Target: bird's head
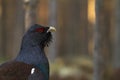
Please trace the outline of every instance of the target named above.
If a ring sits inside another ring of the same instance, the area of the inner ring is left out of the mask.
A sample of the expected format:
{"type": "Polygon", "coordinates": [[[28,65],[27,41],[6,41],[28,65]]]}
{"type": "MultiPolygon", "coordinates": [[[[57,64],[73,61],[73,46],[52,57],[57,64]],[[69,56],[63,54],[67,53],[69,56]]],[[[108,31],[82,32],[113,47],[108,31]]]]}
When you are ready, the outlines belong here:
{"type": "Polygon", "coordinates": [[[24,37],[23,40],[24,41],[29,44],[34,45],[39,45],[40,47],[44,47],[49,45],[49,43],[52,39],[51,31],[52,32],[56,31],[56,29],[54,27],[50,26],[51,27],[46,27],[36,24],[35,24],[29,28],[24,37]]]}

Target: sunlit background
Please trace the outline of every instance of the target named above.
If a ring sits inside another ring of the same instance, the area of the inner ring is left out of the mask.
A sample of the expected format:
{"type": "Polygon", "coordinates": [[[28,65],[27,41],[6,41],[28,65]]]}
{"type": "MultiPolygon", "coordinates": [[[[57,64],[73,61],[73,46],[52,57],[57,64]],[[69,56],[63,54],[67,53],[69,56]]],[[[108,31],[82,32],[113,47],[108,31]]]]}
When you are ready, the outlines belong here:
{"type": "MultiPolygon", "coordinates": [[[[50,46],[46,48],[46,52],[50,63],[50,80],[92,80],[93,78],[93,70],[94,66],[93,63],[93,59],[94,36],[95,16],[95,0],[38,0],[40,1],[36,4],[37,6],[36,13],[37,17],[36,19],[36,23],[46,26],[55,26],[57,30],[53,35],[54,35],[53,41],[50,46]]],[[[0,62],[1,62],[15,58],[19,51],[20,46],[22,37],[27,29],[27,27],[25,27],[25,8],[24,4],[22,0],[0,0],[0,62]]],[[[105,58],[106,61],[108,65],[112,65],[112,57],[114,48],[114,28],[115,30],[114,23],[114,7],[115,9],[114,0],[105,0],[103,5],[104,5],[103,13],[105,18],[102,24],[102,28],[106,27],[103,31],[103,35],[105,35],[103,39],[103,50],[105,58]]],[[[103,17],[101,14],[101,19],[103,19],[103,17]]],[[[105,76],[108,77],[108,75],[105,76]]],[[[105,79],[108,80],[110,79],[105,79]]]]}

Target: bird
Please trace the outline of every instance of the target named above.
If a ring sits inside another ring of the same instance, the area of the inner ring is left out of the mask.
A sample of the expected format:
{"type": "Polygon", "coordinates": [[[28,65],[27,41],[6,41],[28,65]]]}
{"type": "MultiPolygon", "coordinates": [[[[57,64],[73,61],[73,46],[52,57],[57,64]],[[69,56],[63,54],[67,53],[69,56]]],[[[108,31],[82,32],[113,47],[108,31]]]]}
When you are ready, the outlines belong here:
{"type": "Polygon", "coordinates": [[[47,56],[46,56],[44,48],[49,45],[52,40],[52,32],[56,31],[55,27],[50,26],[50,27],[39,25],[41,24],[33,24],[25,33],[23,37],[21,42],[21,46],[17,56],[12,60],[5,62],[0,65],[0,80],[49,80],[49,62],[47,56]]]}

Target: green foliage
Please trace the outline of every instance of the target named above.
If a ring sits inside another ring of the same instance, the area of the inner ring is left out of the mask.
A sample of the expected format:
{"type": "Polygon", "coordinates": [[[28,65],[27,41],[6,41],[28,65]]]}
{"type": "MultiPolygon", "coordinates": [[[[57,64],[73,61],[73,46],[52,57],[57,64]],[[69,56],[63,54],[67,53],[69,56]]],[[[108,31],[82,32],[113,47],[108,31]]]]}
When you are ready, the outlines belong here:
{"type": "Polygon", "coordinates": [[[0,64],[3,63],[3,62],[8,60],[8,58],[4,57],[0,57],[0,64]]]}

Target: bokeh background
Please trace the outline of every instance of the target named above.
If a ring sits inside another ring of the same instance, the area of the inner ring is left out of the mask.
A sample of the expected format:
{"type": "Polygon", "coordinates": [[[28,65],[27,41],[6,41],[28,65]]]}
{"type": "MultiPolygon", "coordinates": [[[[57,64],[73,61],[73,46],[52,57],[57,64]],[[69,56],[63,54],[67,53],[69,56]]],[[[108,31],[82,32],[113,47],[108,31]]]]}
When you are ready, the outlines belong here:
{"type": "MultiPolygon", "coordinates": [[[[94,62],[96,56],[94,56],[95,50],[94,52],[95,36],[94,38],[95,32],[96,21],[95,10],[95,0],[31,0],[31,4],[29,6],[29,0],[0,0],[0,60],[1,64],[4,61],[11,60],[15,58],[19,51],[20,46],[22,37],[29,26],[29,19],[32,19],[27,17],[27,13],[29,13],[29,9],[34,11],[33,12],[33,23],[37,23],[46,26],[55,26],[57,30],[53,35],[54,35],[53,41],[49,47],[45,49],[49,60],[50,62],[50,80],[93,80],[94,76],[94,68],[96,64],[94,62]],[[30,7],[32,5],[32,1],[33,1],[34,5],[30,7]],[[34,1],[38,1],[35,4],[34,1]]],[[[101,58],[103,63],[99,66],[105,66],[103,67],[102,68],[102,72],[105,80],[110,80],[110,77],[112,73],[113,75],[114,65],[115,65],[120,68],[119,63],[120,59],[119,58],[119,51],[118,52],[115,50],[117,45],[117,50],[119,50],[119,40],[118,37],[120,33],[119,32],[119,27],[116,27],[117,21],[116,21],[120,14],[118,10],[119,10],[119,6],[118,5],[120,4],[119,0],[101,0],[100,5],[98,9],[99,14],[100,26],[102,38],[100,44],[102,45],[101,52],[102,58],[101,58]],[[118,43],[116,44],[117,39],[118,43]]],[[[119,22],[119,18],[118,21],[118,26],[120,25],[119,22]]]]}

